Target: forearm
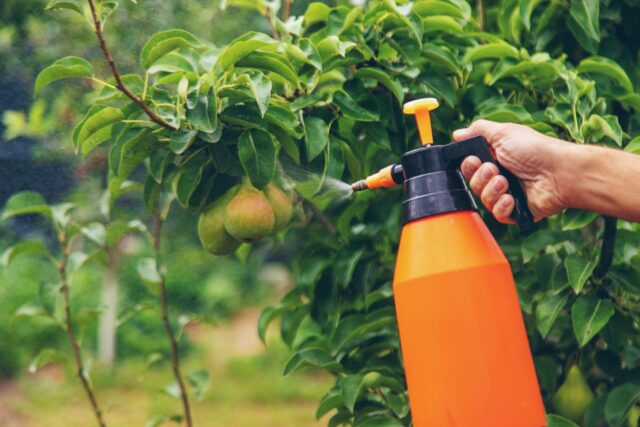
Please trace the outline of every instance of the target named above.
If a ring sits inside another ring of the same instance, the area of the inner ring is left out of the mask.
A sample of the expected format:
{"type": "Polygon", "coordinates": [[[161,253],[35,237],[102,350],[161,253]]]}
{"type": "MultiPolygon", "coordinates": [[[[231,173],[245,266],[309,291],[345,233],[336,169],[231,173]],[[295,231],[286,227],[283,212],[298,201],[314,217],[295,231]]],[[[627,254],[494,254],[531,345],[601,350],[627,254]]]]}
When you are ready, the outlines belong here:
{"type": "Polygon", "coordinates": [[[561,161],[558,186],[563,189],[564,199],[568,207],[593,211],[631,221],[640,222],[640,156],[619,150],[593,146],[571,144],[561,161]]]}

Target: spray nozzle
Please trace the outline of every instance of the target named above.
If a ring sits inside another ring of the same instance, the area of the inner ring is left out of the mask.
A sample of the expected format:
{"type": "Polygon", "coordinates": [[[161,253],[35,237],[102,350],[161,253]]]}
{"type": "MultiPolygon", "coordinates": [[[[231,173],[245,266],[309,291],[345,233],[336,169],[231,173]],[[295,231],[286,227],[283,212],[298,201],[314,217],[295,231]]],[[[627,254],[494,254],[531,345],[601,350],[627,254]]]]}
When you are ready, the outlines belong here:
{"type": "MultiPolygon", "coordinates": [[[[415,114],[418,128],[422,144],[427,145],[433,144],[433,139],[430,115],[430,111],[438,108],[439,104],[436,98],[423,98],[409,102],[404,105],[403,112],[406,114],[415,114]]],[[[390,165],[371,175],[364,179],[354,183],[350,186],[354,192],[376,188],[391,187],[402,183],[404,179],[403,173],[401,165],[390,165]]]]}
{"type": "Polygon", "coordinates": [[[394,164],[383,168],[377,172],[367,177],[352,184],[351,187],[354,192],[370,189],[391,187],[400,184],[404,181],[404,174],[402,166],[399,164],[394,164]]]}

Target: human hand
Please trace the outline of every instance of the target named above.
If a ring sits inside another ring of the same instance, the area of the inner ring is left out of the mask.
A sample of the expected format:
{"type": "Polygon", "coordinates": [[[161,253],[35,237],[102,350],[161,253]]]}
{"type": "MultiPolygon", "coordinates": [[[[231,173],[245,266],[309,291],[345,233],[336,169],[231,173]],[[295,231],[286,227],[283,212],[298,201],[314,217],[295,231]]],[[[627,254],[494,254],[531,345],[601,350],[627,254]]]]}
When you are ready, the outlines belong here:
{"type": "MultiPolygon", "coordinates": [[[[483,136],[495,154],[497,161],[519,178],[526,194],[529,207],[536,220],[558,213],[567,207],[558,176],[565,153],[573,144],[544,135],[524,125],[479,120],[474,122],[467,128],[456,130],[453,134],[454,141],[460,141],[476,136],[483,136]]],[[[462,163],[461,170],[473,191],[480,197],[483,204],[491,211],[498,221],[505,223],[515,222],[509,218],[514,208],[514,198],[508,194],[508,183],[505,177],[499,174],[498,168],[493,164],[488,162],[483,164],[477,156],[469,156],[462,163]]]]}

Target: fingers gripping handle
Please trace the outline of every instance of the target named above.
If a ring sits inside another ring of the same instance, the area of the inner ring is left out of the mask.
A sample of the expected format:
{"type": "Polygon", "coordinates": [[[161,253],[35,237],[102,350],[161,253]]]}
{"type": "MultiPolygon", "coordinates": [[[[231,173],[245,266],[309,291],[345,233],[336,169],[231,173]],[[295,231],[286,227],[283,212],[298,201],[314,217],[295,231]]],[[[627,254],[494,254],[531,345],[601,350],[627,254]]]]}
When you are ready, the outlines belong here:
{"type": "Polygon", "coordinates": [[[463,160],[470,155],[474,155],[480,158],[482,162],[490,162],[496,164],[501,174],[507,179],[509,186],[508,193],[514,197],[515,205],[511,217],[519,226],[524,235],[533,231],[534,225],[534,221],[533,216],[528,206],[526,195],[518,178],[496,161],[491,152],[486,140],[482,137],[475,137],[456,143],[448,144],[445,151],[446,160],[451,163],[452,167],[459,168],[463,160]]]}

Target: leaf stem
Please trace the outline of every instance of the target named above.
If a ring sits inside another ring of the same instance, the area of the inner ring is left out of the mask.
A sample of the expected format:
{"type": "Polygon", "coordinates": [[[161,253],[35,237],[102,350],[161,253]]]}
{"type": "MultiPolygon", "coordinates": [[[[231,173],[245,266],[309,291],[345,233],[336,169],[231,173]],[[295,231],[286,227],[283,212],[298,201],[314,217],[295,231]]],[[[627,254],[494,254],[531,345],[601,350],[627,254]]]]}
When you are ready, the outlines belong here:
{"type": "Polygon", "coordinates": [[[483,0],[477,0],[478,17],[479,21],[479,23],[478,21],[480,31],[485,31],[486,23],[486,16],[484,2],[483,0]]]}
{"type": "Polygon", "coordinates": [[[169,340],[171,353],[173,374],[178,385],[182,402],[185,421],[185,425],[189,427],[193,426],[189,399],[185,385],[181,373],[178,343],[174,332],[171,326],[169,316],[168,296],[167,292],[165,276],[161,265],[161,240],[163,220],[161,213],[155,214],[155,225],[153,235],[153,245],[155,256],[157,274],[160,278],[160,294],[162,322],[167,334],[169,340]]]}
{"type": "Polygon", "coordinates": [[[117,90],[118,88],[115,86],[107,82],[100,79],[94,77],[90,77],[91,80],[99,84],[109,88],[117,90]]]}
{"type": "Polygon", "coordinates": [[[60,261],[58,265],[58,271],[62,284],[60,291],[63,299],[64,311],[65,318],[64,321],[65,328],[75,361],[76,369],[76,373],[80,380],[90,402],[98,424],[101,427],[106,427],[102,412],[99,406],[92,386],[86,374],[79,344],[75,336],[72,320],[70,306],[69,285],[66,270],[69,252],[68,244],[65,232],[59,232],[59,242],[62,253],[60,261]]]}
{"type": "Polygon", "coordinates": [[[94,31],[97,37],[101,49],[110,67],[112,74],[116,81],[116,88],[123,93],[142,108],[152,121],[169,130],[176,130],[176,128],[168,123],[155,113],[145,102],[145,101],[133,93],[124,83],[122,79],[112,55],[107,46],[101,24],[96,11],[95,0],[87,0],[90,8],[94,31]]]}

